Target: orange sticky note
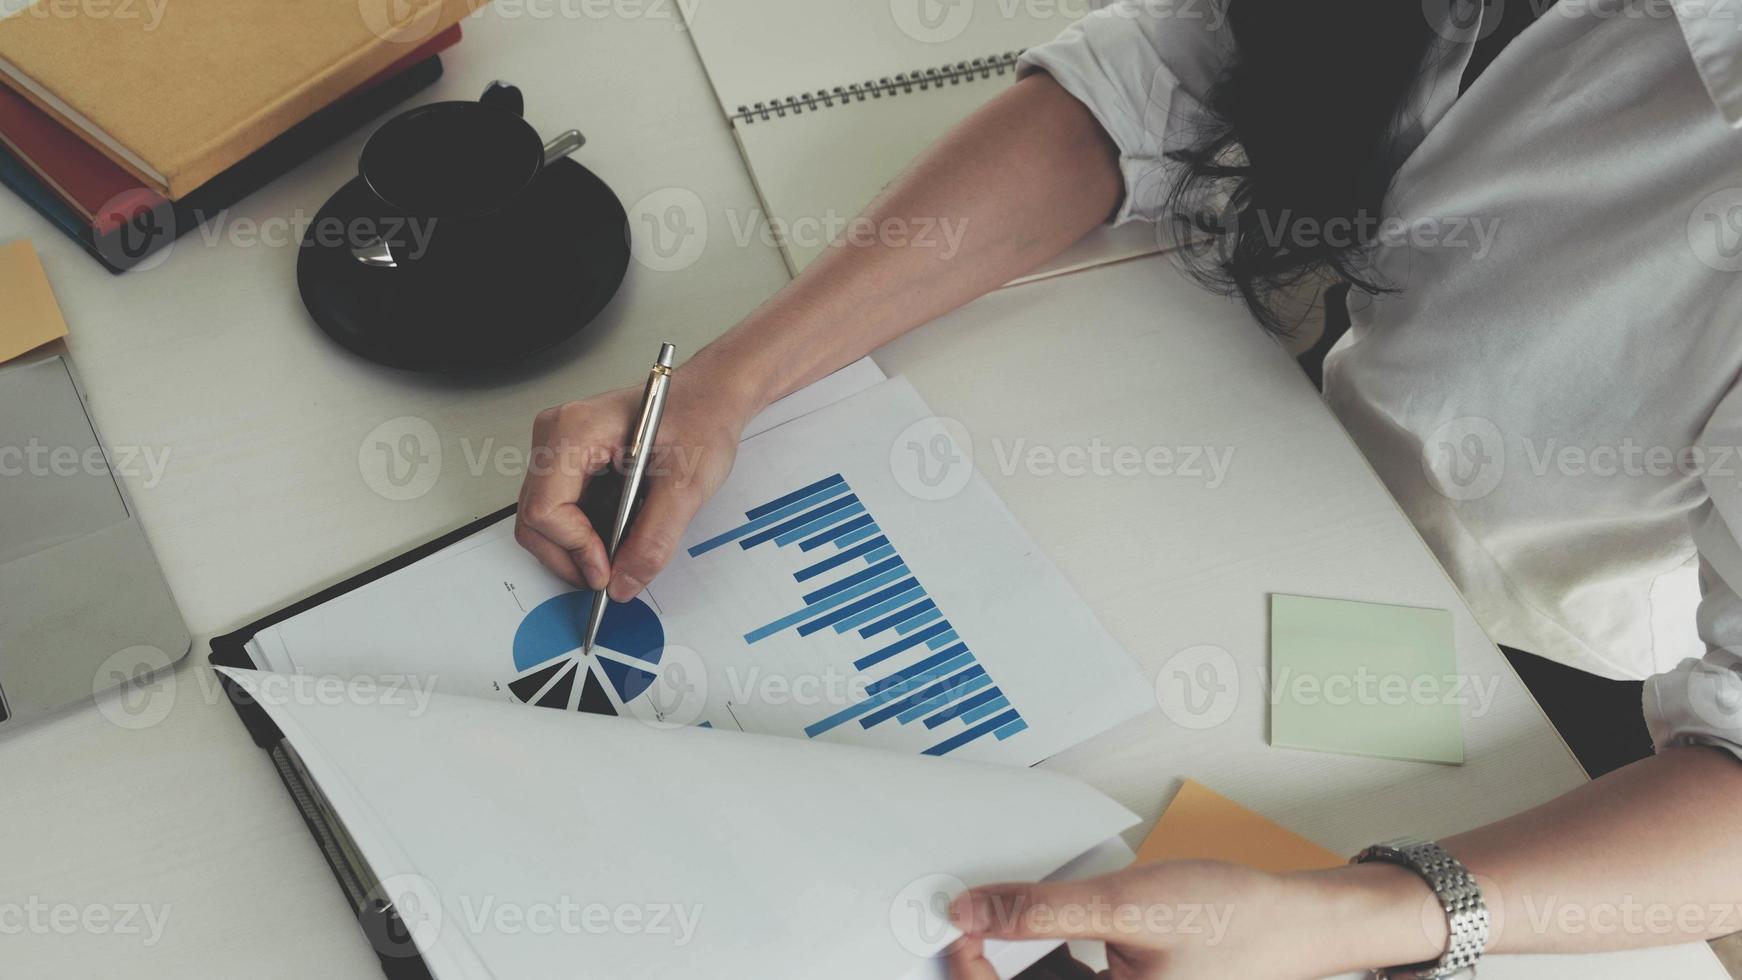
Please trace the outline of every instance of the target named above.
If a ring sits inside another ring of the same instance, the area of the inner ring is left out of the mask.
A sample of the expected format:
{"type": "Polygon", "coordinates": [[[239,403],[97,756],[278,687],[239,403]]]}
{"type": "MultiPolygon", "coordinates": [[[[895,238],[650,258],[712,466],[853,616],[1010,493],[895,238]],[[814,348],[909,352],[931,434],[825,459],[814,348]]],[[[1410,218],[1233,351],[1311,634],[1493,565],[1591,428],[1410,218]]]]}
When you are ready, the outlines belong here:
{"type": "Polygon", "coordinates": [[[67,335],[66,325],[39,258],[29,240],[22,239],[0,247],[0,340],[0,363],[67,335]]]}
{"type": "Polygon", "coordinates": [[[1334,868],[1345,863],[1341,856],[1219,795],[1193,780],[1187,780],[1140,848],[1137,863],[1184,859],[1227,861],[1274,873],[1334,868]]]}

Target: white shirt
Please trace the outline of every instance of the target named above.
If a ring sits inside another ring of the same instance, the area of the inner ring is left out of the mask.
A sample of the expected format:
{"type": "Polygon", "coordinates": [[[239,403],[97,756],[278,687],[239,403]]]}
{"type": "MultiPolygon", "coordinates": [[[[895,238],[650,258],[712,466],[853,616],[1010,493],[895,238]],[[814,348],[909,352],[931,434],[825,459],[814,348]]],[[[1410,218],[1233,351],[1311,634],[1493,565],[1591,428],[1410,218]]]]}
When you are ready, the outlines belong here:
{"type": "MultiPolygon", "coordinates": [[[[1702,741],[1742,751],[1742,657],[1742,549],[1731,529],[1742,526],[1742,129],[1742,0],[1561,0],[1513,41],[1462,97],[1457,93],[1475,31],[1443,30],[1456,42],[1430,61],[1410,102],[1409,154],[1388,197],[1372,272],[1395,293],[1350,296],[1351,327],[1326,360],[1324,395],[1497,640],[1611,678],[1647,678],[1646,716],[1658,745],[1702,741]]],[[[1232,45],[1218,0],[1120,0],[1024,55],[1089,107],[1119,146],[1127,193],[1117,220],[1163,219],[1175,168],[1164,154],[1187,143],[1232,45]]]]}

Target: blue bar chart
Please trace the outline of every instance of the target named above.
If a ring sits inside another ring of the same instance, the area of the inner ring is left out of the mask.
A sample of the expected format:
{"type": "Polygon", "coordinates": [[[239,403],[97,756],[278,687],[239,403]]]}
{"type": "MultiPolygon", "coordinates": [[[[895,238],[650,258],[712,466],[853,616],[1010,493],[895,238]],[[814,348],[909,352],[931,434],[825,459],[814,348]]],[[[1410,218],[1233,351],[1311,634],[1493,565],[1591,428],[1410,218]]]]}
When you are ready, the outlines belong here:
{"type": "Polygon", "coordinates": [[[850,723],[868,730],[887,725],[915,727],[936,739],[923,754],[943,756],[983,738],[1006,740],[1028,729],[1027,723],[991,677],[845,479],[836,473],[743,512],[745,522],[688,548],[692,559],[736,545],[739,550],[773,549],[793,556],[794,609],[743,634],[743,640],[752,647],[778,636],[855,635],[864,649],[851,664],[863,677],[864,698],[805,726],[805,734],[813,739],[850,723]]]}

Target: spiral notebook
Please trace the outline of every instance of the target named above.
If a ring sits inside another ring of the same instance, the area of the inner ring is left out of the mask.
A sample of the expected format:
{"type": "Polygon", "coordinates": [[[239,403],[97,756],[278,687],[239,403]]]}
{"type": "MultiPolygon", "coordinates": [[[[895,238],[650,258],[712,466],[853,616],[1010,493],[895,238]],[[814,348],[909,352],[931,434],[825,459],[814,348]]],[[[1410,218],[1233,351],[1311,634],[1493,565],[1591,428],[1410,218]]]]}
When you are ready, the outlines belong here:
{"type": "MultiPolygon", "coordinates": [[[[1020,50],[1048,41],[1090,8],[1084,3],[1036,3],[1023,0],[715,0],[710,4],[682,5],[694,44],[744,156],[766,212],[757,217],[778,242],[794,275],[814,260],[860,211],[926,147],[1014,81],[1020,50]]],[[[1164,245],[1154,225],[1136,222],[1116,229],[1103,226],[1021,282],[1160,251],[1164,245]]],[[[897,234],[916,246],[953,249],[964,229],[941,218],[879,233],[897,234]]]]}

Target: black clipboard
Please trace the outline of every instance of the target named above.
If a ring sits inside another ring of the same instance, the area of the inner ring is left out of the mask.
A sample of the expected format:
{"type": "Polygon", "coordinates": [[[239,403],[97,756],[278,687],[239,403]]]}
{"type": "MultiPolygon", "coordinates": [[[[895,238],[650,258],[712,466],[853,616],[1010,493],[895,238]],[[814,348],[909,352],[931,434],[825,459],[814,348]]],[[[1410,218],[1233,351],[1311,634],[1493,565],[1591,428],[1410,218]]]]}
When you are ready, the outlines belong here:
{"type": "MultiPolygon", "coordinates": [[[[242,688],[220,673],[219,681],[255,744],[265,751],[326,860],[340,890],[358,918],[388,980],[434,980],[390,896],[385,895],[316,784],[309,777],[296,752],[267,714],[242,688]]],[[[465,525],[335,585],[307,597],[239,629],[211,640],[208,662],[215,667],[259,670],[245,647],[260,631],[385,577],[481,531],[517,512],[512,505],[465,525]]]]}

